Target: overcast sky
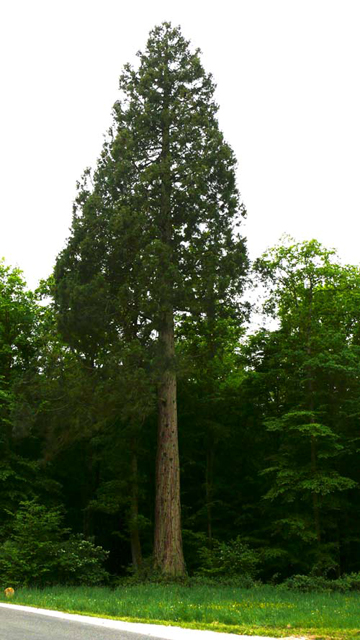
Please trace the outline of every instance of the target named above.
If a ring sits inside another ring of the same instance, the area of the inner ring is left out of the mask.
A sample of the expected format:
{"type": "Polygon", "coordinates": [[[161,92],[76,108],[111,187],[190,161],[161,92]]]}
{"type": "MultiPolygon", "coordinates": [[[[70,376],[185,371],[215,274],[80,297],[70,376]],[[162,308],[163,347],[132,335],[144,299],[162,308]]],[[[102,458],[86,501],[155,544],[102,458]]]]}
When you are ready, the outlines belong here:
{"type": "Polygon", "coordinates": [[[8,264],[21,267],[31,288],[50,273],[69,232],[76,183],[86,166],[94,166],[102,147],[103,135],[111,123],[111,108],[118,95],[118,78],[125,62],[136,63],[135,51],[144,48],[150,28],[166,20],[182,27],[183,35],[201,49],[204,68],[213,74],[217,87],[220,126],[238,158],[238,184],[249,215],[244,229],[251,258],[257,257],[286,231],[299,240],[316,238],[329,247],[335,246],[344,262],[360,263],[359,211],[360,207],[360,0],[226,0],[211,3],[207,0],[138,0],[132,3],[119,0],[1,0],[0,8],[1,99],[0,103],[1,207],[0,253],[8,264]]]}

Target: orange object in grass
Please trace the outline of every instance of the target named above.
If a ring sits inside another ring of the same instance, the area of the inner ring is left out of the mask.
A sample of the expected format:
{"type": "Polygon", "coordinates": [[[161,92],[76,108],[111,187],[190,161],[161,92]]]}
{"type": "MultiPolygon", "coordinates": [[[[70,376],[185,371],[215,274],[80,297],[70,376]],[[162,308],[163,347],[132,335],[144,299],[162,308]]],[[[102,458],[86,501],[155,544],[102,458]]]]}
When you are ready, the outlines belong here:
{"type": "Polygon", "coordinates": [[[11,587],[4,589],[5,596],[8,598],[12,598],[13,597],[15,592],[13,588],[11,587]]]}

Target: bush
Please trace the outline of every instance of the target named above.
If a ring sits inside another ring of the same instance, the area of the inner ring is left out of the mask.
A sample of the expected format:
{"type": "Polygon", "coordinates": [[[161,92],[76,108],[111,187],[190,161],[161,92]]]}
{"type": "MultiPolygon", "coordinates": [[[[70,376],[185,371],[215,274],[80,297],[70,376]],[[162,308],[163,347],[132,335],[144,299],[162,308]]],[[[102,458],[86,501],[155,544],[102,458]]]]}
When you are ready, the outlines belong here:
{"type": "Polygon", "coordinates": [[[107,581],[109,576],[107,572],[102,566],[108,557],[109,553],[99,546],[95,546],[91,541],[85,539],[83,535],[79,534],[70,536],[70,538],[62,543],[58,555],[58,573],[60,582],[73,585],[87,585],[91,586],[107,581]]]}
{"type": "Polygon", "coordinates": [[[352,573],[343,575],[342,577],[335,581],[341,587],[343,591],[360,591],[360,572],[352,573]]]}
{"type": "Polygon", "coordinates": [[[107,574],[102,567],[102,562],[107,558],[107,552],[81,537],[77,536],[69,536],[69,530],[62,526],[63,516],[61,510],[54,508],[50,509],[40,504],[35,500],[20,503],[20,508],[13,517],[12,531],[9,537],[0,547],[0,578],[2,582],[14,586],[46,586],[62,582],[72,584],[97,584],[105,579],[107,574]]]}
{"type": "Polygon", "coordinates": [[[298,575],[294,575],[283,582],[279,587],[300,592],[309,592],[314,591],[321,592],[330,591],[329,580],[323,577],[314,576],[298,575]]]}
{"type": "Polygon", "coordinates": [[[343,593],[351,591],[360,590],[360,573],[350,573],[352,574],[345,575],[338,579],[330,580],[328,578],[316,576],[295,575],[283,582],[279,587],[300,592],[338,592],[343,593]]]}
{"type": "Polygon", "coordinates": [[[199,554],[201,562],[201,567],[197,574],[201,576],[231,578],[239,577],[243,580],[253,580],[258,572],[258,565],[260,561],[258,553],[249,547],[249,545],[241,541],[239,535],[236,539],[226,542],[213,541],[212,548],[203,547],[199,550],[199,554]]]}

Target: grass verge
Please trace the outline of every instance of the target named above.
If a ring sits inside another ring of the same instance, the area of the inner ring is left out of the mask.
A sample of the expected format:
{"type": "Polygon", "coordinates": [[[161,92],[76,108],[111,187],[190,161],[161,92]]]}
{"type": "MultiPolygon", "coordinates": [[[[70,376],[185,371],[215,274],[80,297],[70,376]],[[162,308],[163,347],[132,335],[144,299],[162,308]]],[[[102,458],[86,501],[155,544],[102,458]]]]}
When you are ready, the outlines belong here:
{"type": "MultiPolygon", "coordinates": [[[[222,586],[135,585],[119,587],[113,590],[103,587],[55,587],[42,590],[30,589],[18,589],[10,602],[25,605],[129,621],[180,626],[185,628],[202,629],[248,635],[266,635],[275,637],[292,636],[306,636],[312,639],[360,640],[360,593],[343,594],[333,593],[297,593],[268,586],[259,587],[248,590],[222,586]]],[[[1,592],[0,601],[8,601],[1,592]]]]}

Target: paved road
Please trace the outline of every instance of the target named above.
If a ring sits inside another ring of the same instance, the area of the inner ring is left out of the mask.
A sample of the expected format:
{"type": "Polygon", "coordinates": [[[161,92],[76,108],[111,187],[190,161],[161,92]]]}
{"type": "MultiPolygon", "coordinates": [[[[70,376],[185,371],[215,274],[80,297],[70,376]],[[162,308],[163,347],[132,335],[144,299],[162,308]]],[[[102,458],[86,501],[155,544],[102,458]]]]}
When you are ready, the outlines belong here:
{"type": "Polygon", "coordinates": [[[231,635],[209,631],[201,631],[149,624],[131,623],[118,620],[104,619],[33,608],[5,603],[0,603],[0,640],[165,640],[229,640],[233,638],[253,640],[275,640],[277,639],[254,636],[231,635]]]}
{"type": "Polygon", "coordinates": [[[79,622],[50,617],[7,608],[0,608],[0,639],[3,640],[144,640],[149,637],[141,634],[120,630],[91,625],[79,622]]]}

